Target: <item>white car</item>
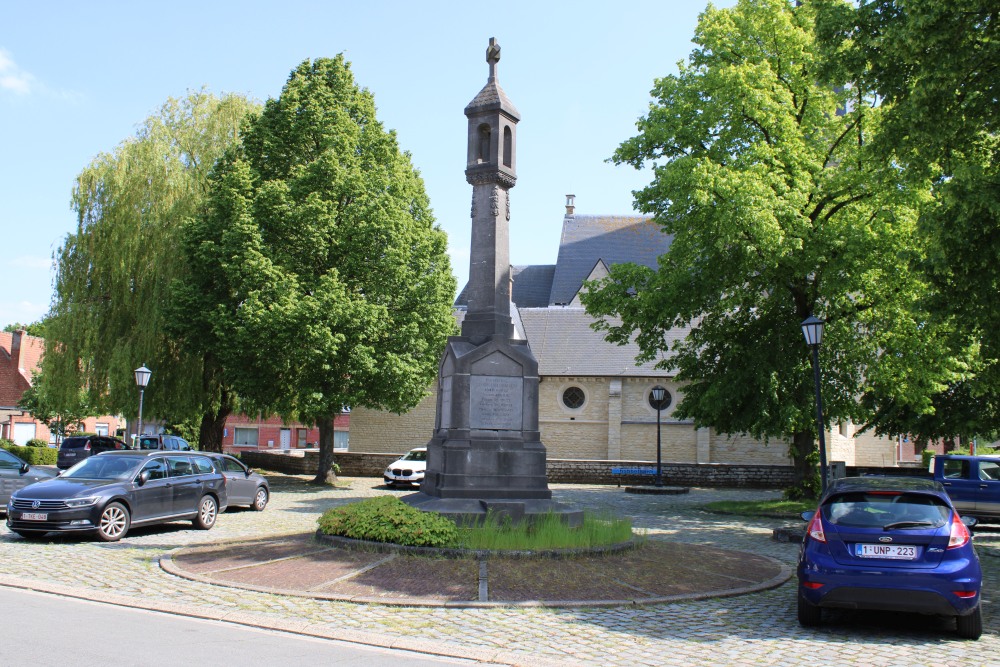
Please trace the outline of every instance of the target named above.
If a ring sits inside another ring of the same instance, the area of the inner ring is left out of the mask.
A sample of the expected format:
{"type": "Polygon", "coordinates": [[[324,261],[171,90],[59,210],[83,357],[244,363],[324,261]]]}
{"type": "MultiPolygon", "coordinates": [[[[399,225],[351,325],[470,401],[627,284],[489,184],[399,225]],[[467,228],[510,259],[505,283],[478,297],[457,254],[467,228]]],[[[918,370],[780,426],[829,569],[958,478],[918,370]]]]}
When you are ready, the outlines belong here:
{"type": "Polygon", "coordinates": [[[386,486],[392,487],[398,485],[419,486],[424,479],[426,464],[427,450],[425,446],[410,450],[406,455],[390,464],[384,471],[384,479],[386,486]]]}

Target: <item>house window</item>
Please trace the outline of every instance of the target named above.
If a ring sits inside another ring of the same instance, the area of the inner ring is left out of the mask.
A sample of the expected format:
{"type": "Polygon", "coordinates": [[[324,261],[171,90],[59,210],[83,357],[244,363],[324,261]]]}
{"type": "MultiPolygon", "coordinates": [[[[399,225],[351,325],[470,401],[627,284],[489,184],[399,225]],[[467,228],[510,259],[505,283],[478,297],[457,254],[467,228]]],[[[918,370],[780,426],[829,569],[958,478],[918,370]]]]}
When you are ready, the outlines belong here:
{"type": "Polygon", "coordinates": [[[575,386],[571,386],[563,391],[562,398],[562,402],[567,408],[575,410],[582,408],[586,400],[586,394],[582,388],[575,386]]]}
{"type": "Polygon", "coordinates": [[[308,430],[306,429],[297,429],[297,442],[298,446],[303,447],[307,446],[308,430]]]}
{"type": "Polygon", "coordinates": [[[109,436],[109,425],[105,423],[96,423],[95,426],[95,433],[100,436],[109,436]]]}
{"type": "Polygon", "coordinates": [[[238,427],[234,429],[234,445],[237,446],[258,447],[258,428],[240,428],[238,427]]]}

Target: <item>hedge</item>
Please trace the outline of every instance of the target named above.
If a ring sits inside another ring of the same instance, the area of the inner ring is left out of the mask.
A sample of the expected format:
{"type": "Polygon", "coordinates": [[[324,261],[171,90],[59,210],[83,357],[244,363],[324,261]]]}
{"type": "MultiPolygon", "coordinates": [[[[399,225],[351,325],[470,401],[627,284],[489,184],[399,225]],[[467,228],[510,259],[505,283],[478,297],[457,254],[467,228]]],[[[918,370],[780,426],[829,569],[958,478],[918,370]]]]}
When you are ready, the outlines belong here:
{"type": "Polygon", "coordinates": [[[0,447],[9,451],[31,465],[56,465],[58,456],[58,449],[45,447],[46,448],[19,446],[12,441],[7,439],[0,439],[0,447]]]}

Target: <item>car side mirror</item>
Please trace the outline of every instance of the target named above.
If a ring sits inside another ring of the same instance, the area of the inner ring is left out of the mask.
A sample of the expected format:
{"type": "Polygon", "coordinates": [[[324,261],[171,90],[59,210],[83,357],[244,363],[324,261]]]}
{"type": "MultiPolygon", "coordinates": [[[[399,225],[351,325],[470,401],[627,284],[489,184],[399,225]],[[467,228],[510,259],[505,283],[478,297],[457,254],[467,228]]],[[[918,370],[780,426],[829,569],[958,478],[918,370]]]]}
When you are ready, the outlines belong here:
{"type": "Polygon", "coordinates": [[[802,520],[807,522],[811,521],[815,514],[815,511],[805,511],[800,514],[802,520]]]}
{"type": "Polygon", "coordinates": [[[150,478],[151,474],[151,470],[142,470],[136,480],[138,485],[141,486],[148,482],[150,478]]]}
{"type": "Polygon", "coordinates": [[[248,479],[254,472],[255,471],[251,468],[247,468],[245,472],[245,475],[248,479]]]}
{"type": "Polygon", "coordinates": [[[978,525],[979,521],[976,517],[968,516],[962,516],[961,519],[962,523],[968,528],[971,529],[978,525]]]}
{"type": "Polygon", "coordinates": [[[30,468],[29,464],[25,463],[23,463],[20,468],[20,473],[22,474],[26,474],[30,469],[30,468]]]}

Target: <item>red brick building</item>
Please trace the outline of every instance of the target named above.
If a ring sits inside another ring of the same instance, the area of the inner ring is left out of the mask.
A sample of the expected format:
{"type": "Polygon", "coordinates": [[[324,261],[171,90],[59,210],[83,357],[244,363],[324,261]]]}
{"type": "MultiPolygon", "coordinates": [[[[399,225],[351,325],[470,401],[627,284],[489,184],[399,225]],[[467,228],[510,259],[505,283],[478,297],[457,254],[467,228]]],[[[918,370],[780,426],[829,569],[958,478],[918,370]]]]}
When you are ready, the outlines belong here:
{"type": "MultiPolygon", "coordinates": [[[[235,415],[227,419],[223,440],[223,450],[229,452],[256,451],[318,447],[319,430],[316,426],[310,427],[297,423],[284,424],[278,416],[264,419],[250,417],[246,415],[235,415]]],[[[347,451],[350,420],[350,412],[344,412],[336,417],[334,425],[335,429],[335,449],[347,451]]]]}
{"type": "MultiPolygon", "coordinates": [[[[10,439],[22,446],[32,439],[42,439],[54,444],[55,439],[45,424],[34,419],[32,415],[18,408],[17,404],[23,394],[31,386],[32,372],[37,369],[44,351],[45,341],[41,338],[27,335],[25,331],[0,332],[0,437],[10,439]]],[[[113,436],[119,428],[124,426],[124,419],[112,416],[88,417],[78,426],[77,430],[113,436]]]]}

